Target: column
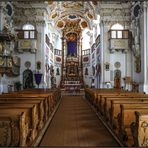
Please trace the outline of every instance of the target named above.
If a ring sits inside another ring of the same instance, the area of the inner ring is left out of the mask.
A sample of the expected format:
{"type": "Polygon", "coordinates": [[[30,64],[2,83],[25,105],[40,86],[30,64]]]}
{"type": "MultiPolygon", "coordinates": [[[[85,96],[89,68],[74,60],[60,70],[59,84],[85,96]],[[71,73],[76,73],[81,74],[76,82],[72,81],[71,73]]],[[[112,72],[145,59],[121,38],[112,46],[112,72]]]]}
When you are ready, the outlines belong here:
{"type": "Polygon", "coordinates": [[[103,88],[104,76],[104,23],[105,22],[101,21],[100,26],[100,36],[101,50],[101,79],[100,84],[101,82],[100,87],[101,88],[103,88]]]}
{"type": "Polygon", "coordinates": [[[3,20],[4,22],[3,17],[3,2],[0,2],[0,31],[2,31],[3,27],[3,22],[4,24],[3,20]]]}
{"type": "Polygon", "coordinates": [[[61,38],[62,40],[62,61],[61,74],[61,80],[63,80],[63,75],[64,63],[64,34],[63,32],[63,37],[61,38]]]}
{"type": "Polygon", "coordinates": [[[144,82],[143,91],[147,93],[148,93],[148,71],[147,73],[148,67],[147,63],[148,61],[147,57],[148,55],[148,50],[147,52],[148,46],[147,42],[148,40],[148,25],[147,27],[148,23],[148,4],[145,0],[144,5],[144,82]]]}
{"type": "Polygon", "coordinates": [[[81,58],[81,76],[83,79],[83,61],[82,57],[83,59],[82,50],[82,42],[83,38],[81,38],[81,50],[80,48],[81,52],[81,56],[80,54],[81,58]]]}

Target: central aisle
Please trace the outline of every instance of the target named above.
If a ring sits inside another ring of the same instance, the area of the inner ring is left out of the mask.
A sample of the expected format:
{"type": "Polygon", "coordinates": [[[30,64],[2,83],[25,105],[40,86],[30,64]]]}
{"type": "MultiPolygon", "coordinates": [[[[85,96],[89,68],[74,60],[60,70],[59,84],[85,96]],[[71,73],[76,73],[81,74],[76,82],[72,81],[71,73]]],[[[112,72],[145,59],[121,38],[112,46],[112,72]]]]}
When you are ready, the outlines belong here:
{"type": "Polygon", "coordinates": [[[47,130],[40,144],[40,146],[119,146],[119,145],[113,138],[95,114],[82,97],[83,96],[63,96],[62,99],[61,103],[51,123],[47,129],[47,130]]]}

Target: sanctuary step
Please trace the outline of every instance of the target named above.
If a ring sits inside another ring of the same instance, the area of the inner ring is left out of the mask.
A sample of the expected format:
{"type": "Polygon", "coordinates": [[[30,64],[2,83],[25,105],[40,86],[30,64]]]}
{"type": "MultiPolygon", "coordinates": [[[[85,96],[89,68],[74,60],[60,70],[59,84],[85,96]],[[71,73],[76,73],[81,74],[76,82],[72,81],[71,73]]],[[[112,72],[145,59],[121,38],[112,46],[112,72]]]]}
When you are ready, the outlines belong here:
{"type": "Polygon", "coordinates": [[[64,96],[62,95],[66,96],[64,95],[68,96],[66,95],[71,96],[80,96],[78,95],[83,96],[85,95],[84,88],[82,88],[78,90],[72,89],[74,90],[68,90],[64,88],[62,88],[61,91],[61,95],[64,96]]]}

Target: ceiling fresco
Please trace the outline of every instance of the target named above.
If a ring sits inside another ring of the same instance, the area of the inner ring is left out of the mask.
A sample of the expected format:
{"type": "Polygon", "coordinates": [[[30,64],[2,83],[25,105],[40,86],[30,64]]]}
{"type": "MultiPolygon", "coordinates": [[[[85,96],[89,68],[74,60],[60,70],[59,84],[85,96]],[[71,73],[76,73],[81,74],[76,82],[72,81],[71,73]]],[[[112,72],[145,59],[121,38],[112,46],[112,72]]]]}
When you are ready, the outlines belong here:
{"type": "Polygon", "coordinates": [[[83,29],[87,28],[91,29],[92,20],[96,19],[97,12],[96,14],[97,8],[97,0],[92,0],[94,1],[81,1],[77,2],[71,1],[49,1],[48,4],[51,10],[51,12],[49,16],[50,19],[54,21],[57,28],[61,29],[66,32],[70,32],[69,31],[80,33],[83,29]]]}

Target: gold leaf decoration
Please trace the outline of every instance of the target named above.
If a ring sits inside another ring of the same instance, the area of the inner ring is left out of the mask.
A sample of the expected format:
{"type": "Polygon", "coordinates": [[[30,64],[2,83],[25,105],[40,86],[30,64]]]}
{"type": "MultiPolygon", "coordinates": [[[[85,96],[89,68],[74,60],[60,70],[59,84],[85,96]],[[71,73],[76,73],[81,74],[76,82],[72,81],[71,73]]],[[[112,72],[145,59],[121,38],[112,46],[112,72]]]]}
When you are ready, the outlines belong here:
{"type": "Polygon", "coordinates": [[[92,3],[95,5],[97,5],[97,0],[92,0],[92,3]]]}
{"type": "Polygon", "coordinates": [[[54,0],[48,0],[48,5],[52,5],[53,1],[54,0]]]}
{"type": "Polygon", "coordinates": [[[52,14],[51,17],[52,19],[56,18],[57,14],[57,12],[56,12],[52,14]]]}
{"type": "Polygon", "coordinates": [[[58,21],[57,26],[57,27],[62,28],[63,28],[64,24],[63,21],[58,21]]]}
{"type": "Polygon", "coordinates": [[[88,22],[84,21],[82,23],[81,21],[81,26],[84,28],[88,27],[87,23],[88,22]]]}
{"type": "Polygon", "coordinates": [[[90,19],[94,19],[93,18],[92,14],[89,13],[87,14],[90,19]]]}

